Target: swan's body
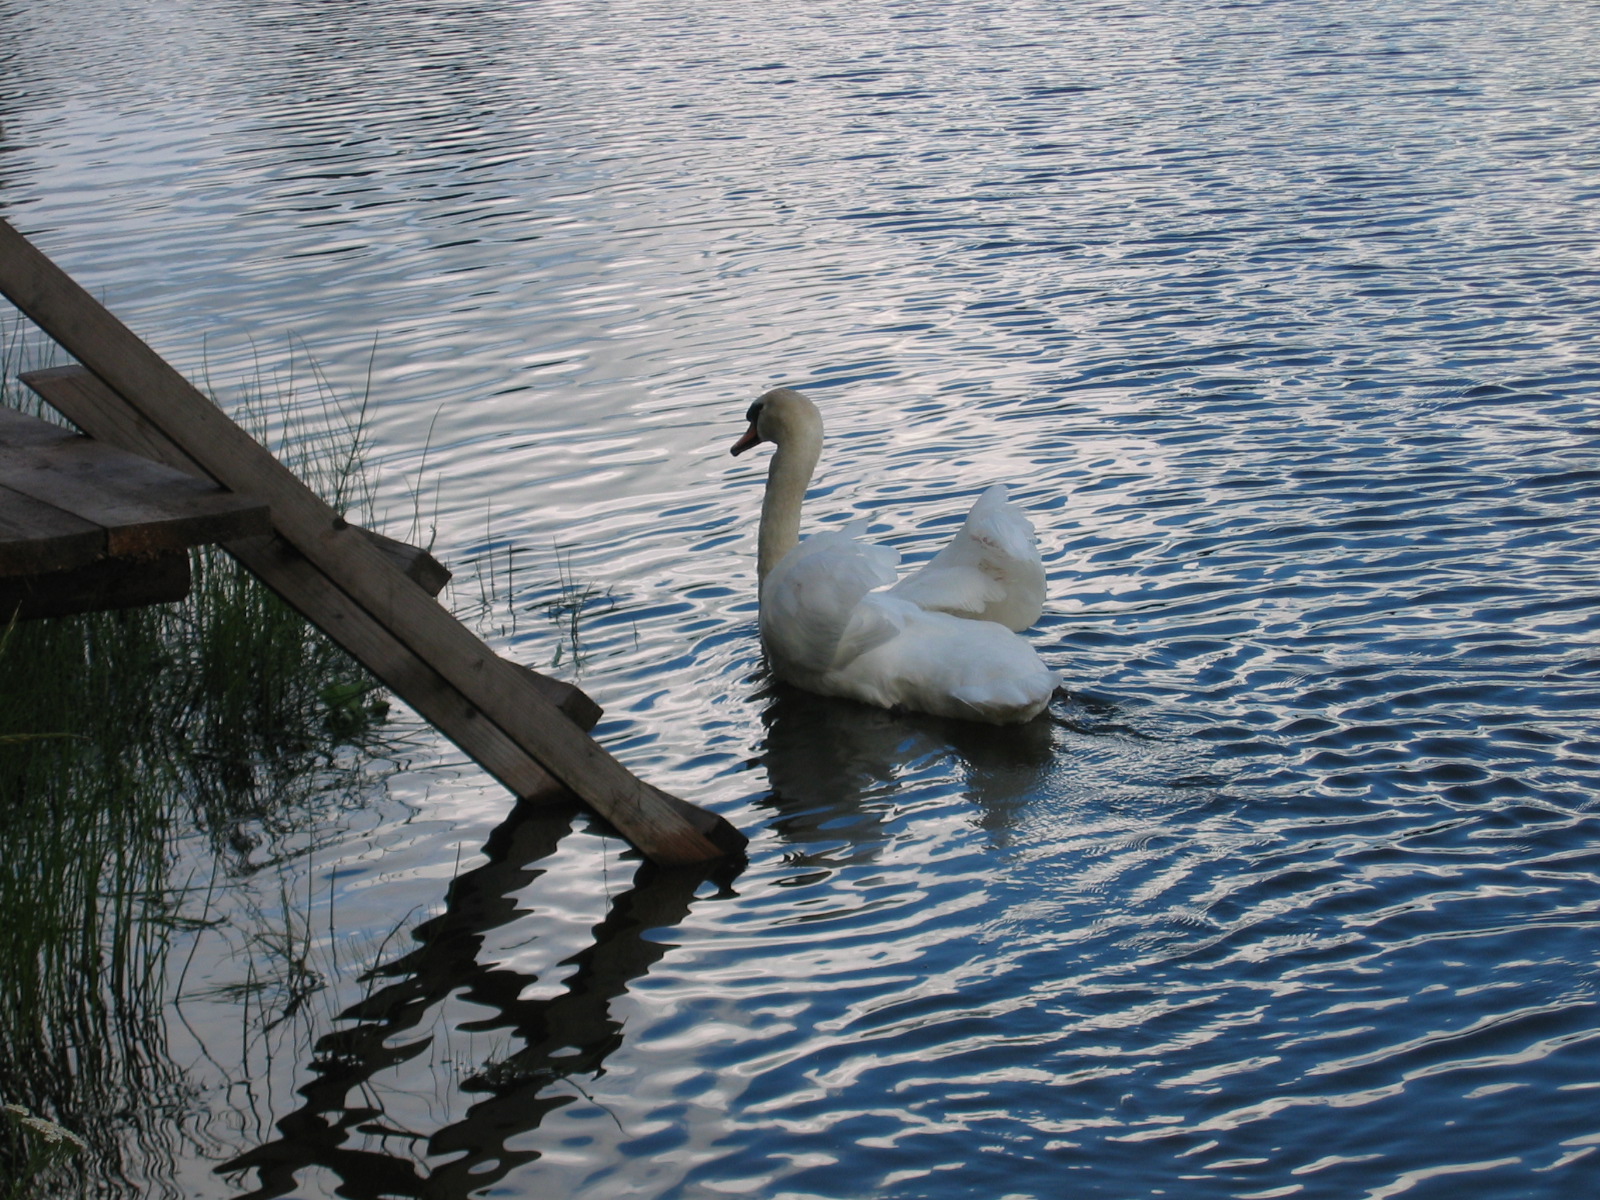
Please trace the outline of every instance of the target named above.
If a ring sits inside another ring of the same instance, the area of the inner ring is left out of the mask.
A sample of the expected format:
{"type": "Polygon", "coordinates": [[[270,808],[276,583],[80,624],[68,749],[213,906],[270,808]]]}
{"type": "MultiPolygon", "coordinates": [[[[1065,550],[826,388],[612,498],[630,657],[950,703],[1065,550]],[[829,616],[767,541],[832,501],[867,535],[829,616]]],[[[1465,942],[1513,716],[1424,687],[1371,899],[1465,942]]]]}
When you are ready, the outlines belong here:
{"type": "Polygon", "coordinates": [[[751,430],[732,448],[735,455],[763,440],[775,443],[759,534],[760,629],[775,675],[806,690],[956,718],[1008,724],[1029,720],[1045,708],[1057,679],[1017,632],[1038,620],[1044,597],[1044,574],[1030,524],[997,484],[979,498],[953,542],[919,571],[896,583],[897,552],[858,540],[851,529],[798,538],[801,502],[822,448],[821,418],[813,404],[798,392],[783,387],[764,394],[750,409],[751,430]]]}

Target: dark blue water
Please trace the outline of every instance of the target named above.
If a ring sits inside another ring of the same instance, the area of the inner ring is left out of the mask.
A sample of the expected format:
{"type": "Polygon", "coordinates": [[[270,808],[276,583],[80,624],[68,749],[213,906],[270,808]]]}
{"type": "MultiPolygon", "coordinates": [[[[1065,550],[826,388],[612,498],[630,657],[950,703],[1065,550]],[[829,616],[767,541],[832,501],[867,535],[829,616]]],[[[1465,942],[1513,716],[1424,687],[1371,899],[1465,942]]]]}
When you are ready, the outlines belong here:
{"type": "Polygon", "coordinates": [[[721,811],[752,836],[750,865],[733,880],[656,876],[586,819],[513,818],[498,789],[427,737],[383,787],[263,831],[250,871],[225,862],[173,982],[167,1053],[188,1087],[167,1149],[133,1161],[149,1193],[191,1196],[1579,1197],[1600,1189],[1600,820],[1600,417],[1599,4],[1540,2],[799,4],[461,3],[67,6],[1,6],[4,212],[184,368],[315,398],[307,354],[334,390],[371,390],[382,516],[399,536],[415,525],[463,577],[453,602],[511,655],[577,678],[608,710],[601,739],[645,778],[721,811]],[[1016,732],[966,728],[772,691],[756,645],[753,555],[761,466],[725,456],[749,399],[780,380],[809,390],[831,430],[808,520],[874,515],[873,534],[914,559],[933,553],[977,492],[1004,479],[1041,531],[1052,595],[1033,642],[1069,682],[1045,720],[1016,732]],[[317,989],[304,1005],[271,958],[285,927],[314,949],[317,989]]]}

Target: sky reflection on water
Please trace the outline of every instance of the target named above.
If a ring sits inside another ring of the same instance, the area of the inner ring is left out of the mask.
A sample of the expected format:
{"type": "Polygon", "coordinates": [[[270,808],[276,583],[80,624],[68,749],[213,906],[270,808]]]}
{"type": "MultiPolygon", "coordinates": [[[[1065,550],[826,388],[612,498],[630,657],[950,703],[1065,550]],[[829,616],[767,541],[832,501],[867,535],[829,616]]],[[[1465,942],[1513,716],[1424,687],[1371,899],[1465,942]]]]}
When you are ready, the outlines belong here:
{"type": "MultiPolygon", "coordinates": [[[[507,801],[441,748],[369,799],[380,817],[283,866],[291,894],[312,894],[326,987],[309,1011],[231,1057],[200,1052],[239,1037],[240,1012],[190,980],[175,1050],[196,1091],[180,1161],[147,1169],[171,1193],[888,1196],[1579,1196],[1594,1190],[1596,779],[1596,236],[1594,4],[1093,4],[883,5],[312,4],[6,7],[0,24],[12,55],[0,93],[3,210],[178,365],[227,385],[259,375],[318,404],[305,356],[341,391],[371,390],[391,533],[419,518],[458,573],[495,571],[513,603],[480,616],[505,650],[540,668],[576,650],[550,612],[571,577],[595,586],[577,664],[608,713],[599,735],[645,777],[719,809],[752,835],[750,867],[734,881],[648,880],[598,828],[503,822],[507,801]],[[1003,478],[1040,528],[1053,594],[1035,641],[1071,685],[1037,729],[996,736],[769,689],[755,645],[753,535],[761,468],[725,456],[748,399],[775,381],[804,385],[824,409],[831,439],[807,509],[811,525],[863,516],[910,561],[931,554],[983,487],[1003,478]]],[[[202,932],[194,971],[214,985],[238,966],[202,932]]]]}

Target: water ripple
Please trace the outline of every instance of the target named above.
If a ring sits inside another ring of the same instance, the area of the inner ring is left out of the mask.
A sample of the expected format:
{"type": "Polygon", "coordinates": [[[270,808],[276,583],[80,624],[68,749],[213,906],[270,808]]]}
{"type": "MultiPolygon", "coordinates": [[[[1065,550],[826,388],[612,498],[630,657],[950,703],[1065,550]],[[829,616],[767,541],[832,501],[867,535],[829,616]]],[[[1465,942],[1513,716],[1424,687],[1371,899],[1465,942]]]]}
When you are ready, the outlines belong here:
{"type": "MultiPolygon", "coordinates": [[[[685,887],[638,872],[601,829],[507,824],[472,773],[431,767],[381,849],[350,845],[337,899],[341,938],[399,946],[398,913],[432,912],[409,956],[375,952],[328,983],[343,1003],[260,1070],[270,1082],[251,1120],[189,1115],[195,1144],[168,1174],[201,1196],[276,1186],[210,1166],[242,1154],[311,1195],[379,1193],[315,1134],[438,1194],[882,1196],[1574,1196],[1594,1190],[1596,989],[1600,478],[1591,4],[1351,4],[837,5],[408,3],[337,8],[293,0],[261,8],[14,4],[1,20],[17,50],[0,92],[5,211],[179,364],[224,386],[253,377],[318,409],[305,347],[334,391],[372,390],[371,428],[385,467],[378,504],[397,533],[413,518],[464,580],[453,601],[510,654],[579,679],[609,710],[599,736],[645,776],[720,809],[753,834],[750,865],[736,880],[685,887]],[[777,380],[805,385],[825,410],[831,440],[807,510],[816,525],[863,516],[910,563],[931,556],[981,489],[1002,478],[1039,525],[1053,596],[1034,641],[1070,682],[1036,726],[998,733],[816,700],[769,684],[756,646],[752,531],[761,467],[725,456],[749,397],[777,380]],[[439,898],[441,866],[462,857],[454,899],[439,898]],[[358,1081],[322,1106],[337,1061],[358,1081]]],[[[203,1048],[240,1018],[191,1005],[197,1097],[243,1094],[203,1048]]]]}

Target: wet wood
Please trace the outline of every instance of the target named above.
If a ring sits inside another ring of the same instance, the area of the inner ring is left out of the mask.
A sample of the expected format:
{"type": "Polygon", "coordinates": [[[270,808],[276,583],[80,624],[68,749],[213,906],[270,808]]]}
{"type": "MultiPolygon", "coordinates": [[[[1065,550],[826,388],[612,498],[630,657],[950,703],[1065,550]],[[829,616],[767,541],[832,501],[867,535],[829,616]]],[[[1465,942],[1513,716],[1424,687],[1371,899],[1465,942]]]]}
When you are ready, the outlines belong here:
{"type": "MultiPolygon", "coordinates": [[[[350,610],[377,624],[480,718],[612,824],[646,856],[665,865],[704,862],[740,851],[747,840],[722,818],[664,793],[634,776],[560,711],[546,686],[534,684],[532,673],[502,660],[231,421],[169,365],[9,225],[0,220],[0,291],[105,384],[112,398],[121,399],[211,478],[235,491],[264,498],[271,506],[274,531],[347,598],[350,610]]],[[[404,700],[413,701],[404,687],[390,683],[404,700]]]]}

